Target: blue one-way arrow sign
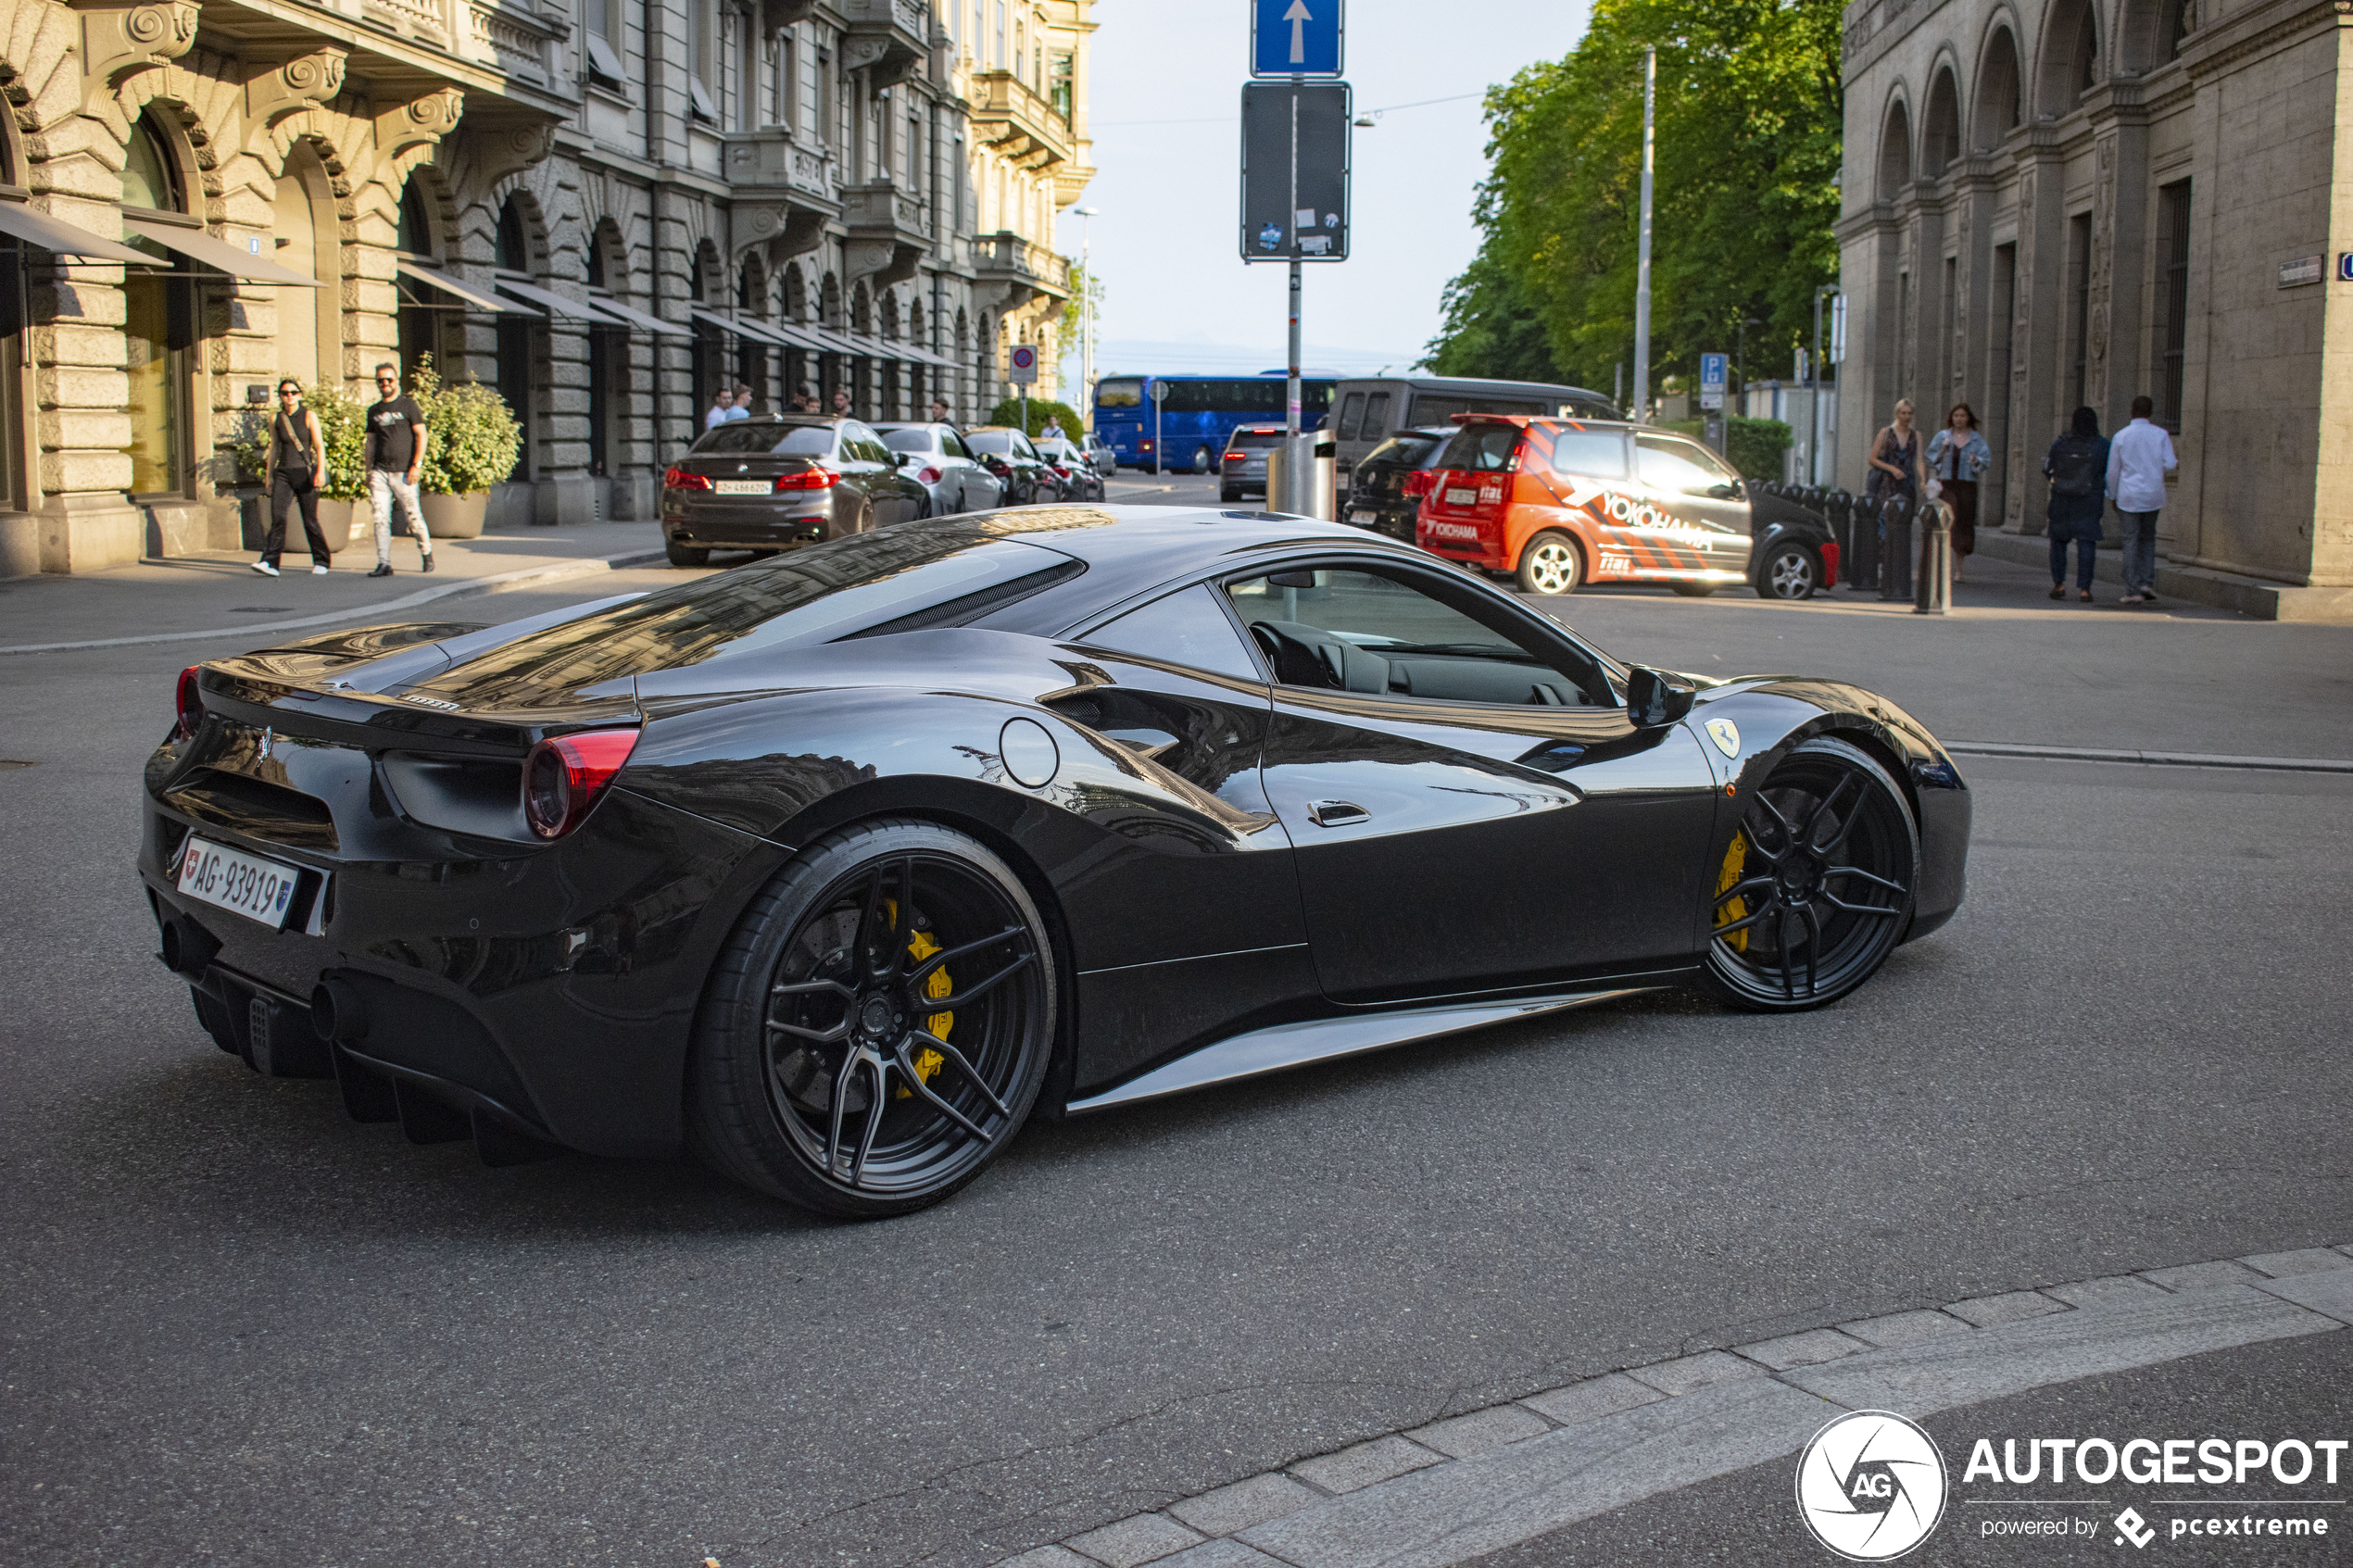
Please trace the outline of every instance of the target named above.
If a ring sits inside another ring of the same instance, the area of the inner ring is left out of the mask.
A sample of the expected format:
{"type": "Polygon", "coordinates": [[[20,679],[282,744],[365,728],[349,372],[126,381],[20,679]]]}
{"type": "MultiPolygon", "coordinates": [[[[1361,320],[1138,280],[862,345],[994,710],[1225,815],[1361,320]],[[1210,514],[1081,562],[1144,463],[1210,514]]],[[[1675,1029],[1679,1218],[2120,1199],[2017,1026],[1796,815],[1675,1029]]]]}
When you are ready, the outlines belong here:
{"type": "Polygon", "coordinates": [[[1342,72],[1343,0],[1252,0],[1252,75],[1262,77],[1337,77],[1342,72]]]}

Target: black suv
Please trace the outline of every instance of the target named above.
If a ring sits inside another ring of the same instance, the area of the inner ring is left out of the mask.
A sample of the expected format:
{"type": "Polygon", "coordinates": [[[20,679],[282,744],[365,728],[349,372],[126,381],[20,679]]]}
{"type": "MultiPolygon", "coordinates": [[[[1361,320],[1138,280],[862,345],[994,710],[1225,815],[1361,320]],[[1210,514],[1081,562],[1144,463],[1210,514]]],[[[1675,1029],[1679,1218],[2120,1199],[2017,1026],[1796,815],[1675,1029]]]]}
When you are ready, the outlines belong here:
{"type": "Polygon", "coordinates": [[[669,561],[677,566],[704,566],[714,547],[773,553],[930,514],[930,495],[870,427],[859,420],[813,415],[782,415],[731,421],[707,430],[664,476],[660,513],[669,561]]]}
{"type": "Polygon", "coordinates": [[[1342,515],[1349,522],[1408,543],[1415,542],[1418,495],[1406,493],[1405,475],[1431,470],[1454,431],[1452,425],[1401,430],[1370,451],[1353,469],[1342,515]]]}

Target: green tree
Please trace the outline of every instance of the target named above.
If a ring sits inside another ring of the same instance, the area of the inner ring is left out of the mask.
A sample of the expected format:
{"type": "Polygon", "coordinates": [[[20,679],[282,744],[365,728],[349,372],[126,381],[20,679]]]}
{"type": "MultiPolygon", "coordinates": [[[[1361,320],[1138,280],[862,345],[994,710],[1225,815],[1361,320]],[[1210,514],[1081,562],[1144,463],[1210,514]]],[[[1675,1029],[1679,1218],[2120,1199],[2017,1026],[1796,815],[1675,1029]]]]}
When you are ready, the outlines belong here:
{"type": "Polygon", "coordinates": [[[1565,60],[1530,67],[1488,94],[1491,170],[1473,212],[1484,233],[1479,256],[1448,291],[1446,327],[1430,349],[1433,365],[1507,364],[1523,319],[1536,321],[1563,380],[1608,387],[1615,366],[1631,355],[1645,44],[1658,46],[1656,194],[1654,232],[1652,383],[1708,349],[1730,350],[1743,316],[1762,321],[1747,332],[1751,364],[1772,362],[1809,333],[1814,287],[1834,278],[1843,101],[1840,75],[1840,5],[1823,0],[1599,0],[1585,36],[1565,60]]]}
{"type": "Polygon", "coordinates": [[[1442,300],[1443,320],[1440,333],[1429,344],[1420,367],[1442,375],[1559,383],[1562,375],[1553,357],[1540,305],[1513,273],[1483,247],[1463,274],[1449,283],[1442,300]]]}

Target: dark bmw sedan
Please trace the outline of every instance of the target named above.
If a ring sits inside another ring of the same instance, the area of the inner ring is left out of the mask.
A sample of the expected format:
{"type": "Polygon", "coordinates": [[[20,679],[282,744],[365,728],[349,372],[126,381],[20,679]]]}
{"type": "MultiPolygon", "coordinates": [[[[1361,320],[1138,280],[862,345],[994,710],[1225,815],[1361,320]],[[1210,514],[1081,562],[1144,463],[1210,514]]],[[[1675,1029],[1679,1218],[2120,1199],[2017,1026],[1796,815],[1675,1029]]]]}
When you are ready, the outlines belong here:
{"type": "Polygon", "coordinates": [[[963,432],[964,443],[985,467],[1005,484],[1004,505],[1012,506],[1060,501],[1068,498],[1052,466],[1048,463],[1026,435],[1011,426],[981,426],[963,432]]]}
{"type": "Polygon", "coordinates": [[[852,534],[929,513],[930,491],[900,463],[874,429],[855,420],[786,415],[736,420],[706,431],[664,475],[661,515],[669,561],[677,566],[706,565],[714,547],[771,553],[852,534]]]}
{"type": "Polygon", "coordinates": [[[1402,430],[1370,451],[1353,469],[1343,513],[1346,521],[1411,544],[1415,539],[1419,496],[1406,493],[1405,476],[1432,469],[1454,430],[1450,426],[1402,430]]]}

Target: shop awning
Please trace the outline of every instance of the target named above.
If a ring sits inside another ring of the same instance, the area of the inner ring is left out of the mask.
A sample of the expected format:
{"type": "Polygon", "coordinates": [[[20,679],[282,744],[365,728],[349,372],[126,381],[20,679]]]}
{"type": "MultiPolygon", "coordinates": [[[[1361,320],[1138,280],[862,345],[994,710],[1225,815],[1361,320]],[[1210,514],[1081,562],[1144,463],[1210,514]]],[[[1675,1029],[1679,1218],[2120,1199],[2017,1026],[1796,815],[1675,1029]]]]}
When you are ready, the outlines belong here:
{"type": "Polygon", "coordinates": [[[258,250],[250,252],[208,235],[199,230],[158,221],[126,213],[121,220],[125,229],[187,257],[248,282],[275,286],[324,287],[322,281],[262,258],[258,250]]]}
{"type": "Polygon", "coordinates": [[[81,257],[84,259],[154,265],[156,257],[41,213],[19,202],[0,201],[0,232],[42,247],[60,256],[81,257]]]}
{"type": "Polygon", "coordinates": [[[446,293],[480,310],[496,313],[538,314],[524,306],[499,298],[486,291],[451,278],[434,270],[402,259],[396,259],[396,267],[401,276],[446,293]]]}
{"type": "Polygon", "coordinates": [[[679,323],[663,320],[612,298],[598,295],[591,297],[589,303],[598,311],[615,320],[620,324],[657,335],[689,337],[692,331],[679,323]]]}
{"type": "Polygon", "coordinates": [[[773,330],[785,339],[790,345],[807,352],[831,352],[826,345],[803,324],[791,322],[770,323],[773,330]]]}
{"type": "Polygon", "coordinates": [[[514,297],[541,307],[551,315],[595,324],[602,321],[596,308],[587,301],[570,298],[533,283],[504,276],[497,276],[493,279],[494,287],[514,297]]]}
{"type": "Polygon", "coordinates": [[[805,335],[815,340],[821,352],[863,356],[866,352],[857,342],[849,336],[818,325],[803,323],[797,328],[805,335]]]}
{"type": "Polygon", "coordinates": [[[774,347],[799,347],[803,345],[791,342],[772,325],[755,320],[730,316],[700,307],[689,307],[690,315],[696,320],[722,331],[774,347]]]}
{"type": "Polygon", "coordinates": [[[929,349],[912,345],[905,347],[905,356],[922,363],[944,369],[956,369],[956,362],[950,358],[929,349]]]}

